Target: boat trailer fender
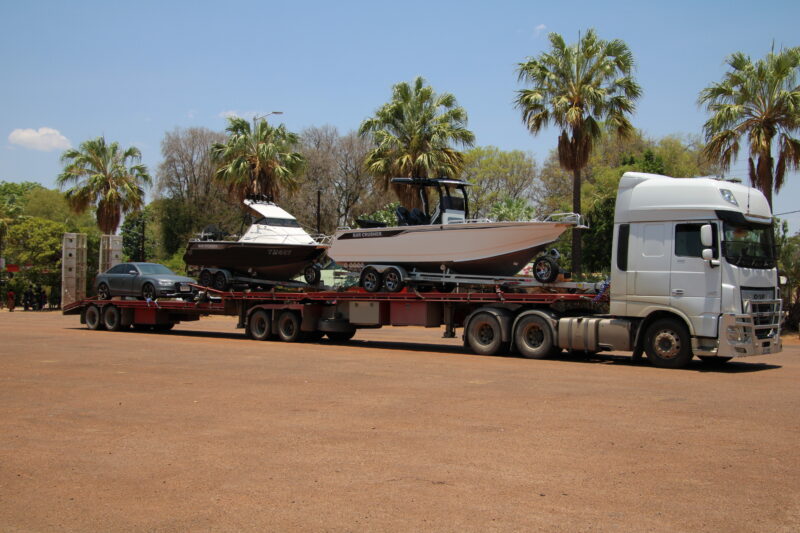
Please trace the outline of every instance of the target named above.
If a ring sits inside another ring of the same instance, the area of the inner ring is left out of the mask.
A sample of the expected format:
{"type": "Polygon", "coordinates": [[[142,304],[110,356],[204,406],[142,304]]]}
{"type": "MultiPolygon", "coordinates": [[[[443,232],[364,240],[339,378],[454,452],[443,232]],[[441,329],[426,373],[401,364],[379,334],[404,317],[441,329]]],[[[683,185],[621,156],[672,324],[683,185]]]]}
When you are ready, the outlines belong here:
{"type": "Polygon", "coordinates": [[[390,269],[396,269],[400,273],[402,281],[407,281],[409,276],[406,270],[402,267],[394,265],[382,264],[368,264],[368,266],[373,268],[382,274],[390,269]]]}
{"type": "Polygon", "coordinates": [[[466,333],[469,329],[470,324],[472,320],[477,314],[485,312],[495,317],[499,321],[501,332],[501,338],[503,342],[509,342],[511,339],[512,323],[514,319],[512,312],[504,308],[487,306],[479,308],[468,315],[464,322],[462,338],[465,346],[467,345],[467,337],[466,333]]]}

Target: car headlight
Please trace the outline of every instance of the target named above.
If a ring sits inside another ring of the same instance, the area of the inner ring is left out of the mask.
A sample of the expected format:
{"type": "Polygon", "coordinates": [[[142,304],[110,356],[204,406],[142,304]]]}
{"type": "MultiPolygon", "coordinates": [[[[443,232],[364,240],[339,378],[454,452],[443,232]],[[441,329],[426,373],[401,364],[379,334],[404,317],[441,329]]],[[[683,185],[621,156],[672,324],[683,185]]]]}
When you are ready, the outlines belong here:
{"type": "Polygon", "coordinates": [[[173,285],[173,282],[168,280],[159,280],[158,283],[161,286],[169,286],[173,285]]]}

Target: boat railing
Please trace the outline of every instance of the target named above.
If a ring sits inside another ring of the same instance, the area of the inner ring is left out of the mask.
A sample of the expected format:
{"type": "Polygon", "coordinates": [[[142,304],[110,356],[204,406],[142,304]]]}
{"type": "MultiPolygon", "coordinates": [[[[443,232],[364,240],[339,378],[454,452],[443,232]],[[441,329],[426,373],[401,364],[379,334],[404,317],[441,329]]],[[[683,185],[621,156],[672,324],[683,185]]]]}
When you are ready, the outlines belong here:
{"type": "Polygon", "coordinates": [[[564,212],[560,213],[554,213],[549,215],[543,219],[543,222],[560,222],[562,223],[573,224],[578,228],[585,229],[589,227],[587,225],[583,224],[582,217],[580,214],[572,212],[564,212]]]}

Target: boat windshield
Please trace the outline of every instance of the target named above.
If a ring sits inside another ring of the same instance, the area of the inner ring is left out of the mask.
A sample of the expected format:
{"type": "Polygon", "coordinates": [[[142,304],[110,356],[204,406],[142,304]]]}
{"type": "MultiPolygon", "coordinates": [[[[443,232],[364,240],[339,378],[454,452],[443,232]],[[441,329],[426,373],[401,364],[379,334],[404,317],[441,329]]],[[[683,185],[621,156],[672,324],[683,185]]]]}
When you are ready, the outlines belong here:
{"type": "Polygon", "coordinates": [[[722,253],[729,263],[738,266],[752,268],[774,268],[776,261],[776,250],[774,244],[773,230],[771,225],[742,224],[725,222],[723,228],[722,253]]]}
{"type": "Polygon", "coordinates": [[[139,270],[142,274],[161,274],[172,275],[174,274],[170,269],[165,266],[158,264],[139,264],[135,266],[137,266],[139,270]]]}
{"type": "Polygon", "coordinates": [[[256,220],[255,224],[262,225],[274,226],[289,227],[301,227],[296,219],[279,218],[267,217],[263,217],[257,220],[256,220]]]}

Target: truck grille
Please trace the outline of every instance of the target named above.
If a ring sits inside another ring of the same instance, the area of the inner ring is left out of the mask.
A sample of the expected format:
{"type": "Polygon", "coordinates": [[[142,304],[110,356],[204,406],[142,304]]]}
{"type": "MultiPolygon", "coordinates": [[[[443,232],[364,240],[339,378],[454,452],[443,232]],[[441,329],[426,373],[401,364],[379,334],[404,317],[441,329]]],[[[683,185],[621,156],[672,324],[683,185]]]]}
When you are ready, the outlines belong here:
{"type": "Polygon", "coordinates": [[[761,339],[769,339],[779,335],[782,312],[782,300],[774,298],[774,289],[750,289],[742,288],[741,292],[742,296],[742,309],[744,314],[749,315],[752,319],[752,325],[756,338],[761,339]]]}

